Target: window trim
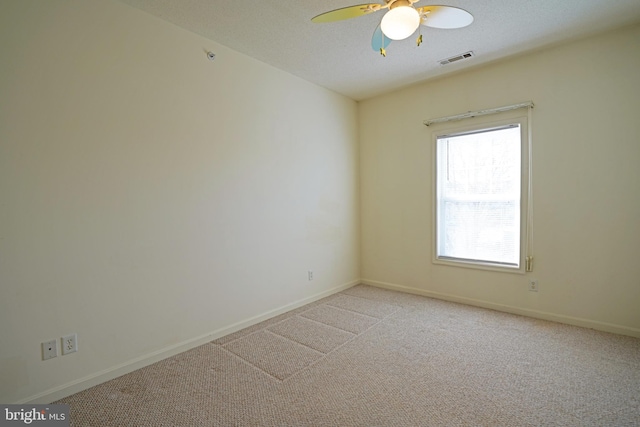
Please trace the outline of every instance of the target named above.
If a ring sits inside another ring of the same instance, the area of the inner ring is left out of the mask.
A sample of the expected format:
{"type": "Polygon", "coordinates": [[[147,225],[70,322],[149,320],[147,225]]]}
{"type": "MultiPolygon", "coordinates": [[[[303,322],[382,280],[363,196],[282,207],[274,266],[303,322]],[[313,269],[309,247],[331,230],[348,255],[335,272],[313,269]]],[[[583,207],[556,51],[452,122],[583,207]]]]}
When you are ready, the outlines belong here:
{"type": "Polygon", "coordinates": [[[528,117],[520,112],[513,111],[500,114],[497,120],[494,115],[493,120],[483,119],[474,120],[475,123],[446,128],[434,126],[432,134],[432,193],[431,197],[432,205],[432,263],[438,265],[513,273],[525,274],[526,261],[529,235],[527,222],[529,217],[528,210],[531,189],[530,182],[530,168],[531,142],[528,117]],[[438,189],[437,141],[439,137],[450,135],[458,135],[496,128],[500,128],[512,124],[519,124],[521,135],[521,164],[520,219],[519,266],[510,266],[506,264],[441,256],[438,256],[438,221],[439,209],[437,197],[438,189]]]}

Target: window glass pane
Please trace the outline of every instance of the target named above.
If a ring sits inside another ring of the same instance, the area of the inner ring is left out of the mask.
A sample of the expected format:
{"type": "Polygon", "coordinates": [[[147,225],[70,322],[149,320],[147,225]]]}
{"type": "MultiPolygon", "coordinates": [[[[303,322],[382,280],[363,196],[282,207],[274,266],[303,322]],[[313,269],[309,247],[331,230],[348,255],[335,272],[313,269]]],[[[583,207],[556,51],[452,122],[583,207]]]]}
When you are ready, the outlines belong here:
{"type": "Polygon", "coordinates": [[[438,138],[437,143],[438,168],[437,172],[438,188],[438,213],[437,220],[438,256],[442,257],[502,264],[518,265],[520,257],[520,201],[521,179],[521,152],[520,125],[438,138]]]}

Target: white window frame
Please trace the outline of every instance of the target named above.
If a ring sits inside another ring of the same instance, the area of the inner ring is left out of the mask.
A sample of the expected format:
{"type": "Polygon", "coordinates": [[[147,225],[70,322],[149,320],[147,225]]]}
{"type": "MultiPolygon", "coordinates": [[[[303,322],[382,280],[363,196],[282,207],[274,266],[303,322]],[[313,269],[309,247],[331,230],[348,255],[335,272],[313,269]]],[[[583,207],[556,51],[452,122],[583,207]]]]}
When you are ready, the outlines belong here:
{"type": "Polygon", "coordinates": [[[501,120],[475,119],[473,124],[468,124],[444,129],[434,129],[432,134],[433,182],[432,196],[433,208],[433,219],[432,230],[433,234],[432,261],[435,264],[458,267],[525,274],[527,251],[527,241],[528,235],[527,230],[529,191],[530,193],[530,163],[531,141],[529,135],[528,121],[527,116],[522,116],[522,113],[511,112],[500,114],[501,120]],[[437,139],[442,136],[468,133],[507,126],[511,124],[520,124],[521,140],[521,172],[520,195],[520,222],[519,261],[517,266],[495,263],[438,256],[438,214],[439,210],[438,201],[438,178],[437,139]]]}

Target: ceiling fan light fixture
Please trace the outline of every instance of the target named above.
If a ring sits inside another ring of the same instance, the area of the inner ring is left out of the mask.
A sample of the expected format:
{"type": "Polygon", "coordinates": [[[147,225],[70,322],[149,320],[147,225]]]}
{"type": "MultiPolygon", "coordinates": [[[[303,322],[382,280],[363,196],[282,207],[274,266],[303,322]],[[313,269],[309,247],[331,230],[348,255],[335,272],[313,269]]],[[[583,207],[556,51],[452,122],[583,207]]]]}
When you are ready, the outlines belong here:
{"type": "Polygon", "coordinates": [[[407,38],[413,34],[420,24],[420,16],[417,10],[410,6],[400,6],[392,9],[387,12],[382,19],[380,27],[385,36],[392,40],[402,40],[407,38]]]}

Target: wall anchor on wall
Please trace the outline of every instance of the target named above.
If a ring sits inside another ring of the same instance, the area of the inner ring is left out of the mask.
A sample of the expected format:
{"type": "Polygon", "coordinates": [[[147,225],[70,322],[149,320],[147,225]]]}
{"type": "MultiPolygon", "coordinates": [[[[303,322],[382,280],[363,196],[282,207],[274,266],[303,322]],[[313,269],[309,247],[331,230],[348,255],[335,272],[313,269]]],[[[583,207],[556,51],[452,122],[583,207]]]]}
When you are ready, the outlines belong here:
{"type": "Polygon", "coordinates": [[[207,58],[212,61],[214,60],[216,55],[212,52],[207,52],[207,58]]]}

